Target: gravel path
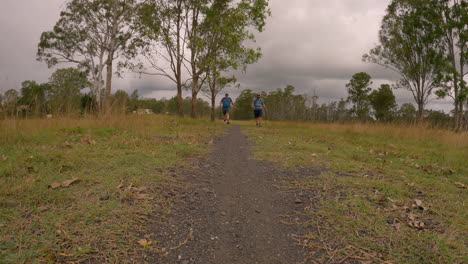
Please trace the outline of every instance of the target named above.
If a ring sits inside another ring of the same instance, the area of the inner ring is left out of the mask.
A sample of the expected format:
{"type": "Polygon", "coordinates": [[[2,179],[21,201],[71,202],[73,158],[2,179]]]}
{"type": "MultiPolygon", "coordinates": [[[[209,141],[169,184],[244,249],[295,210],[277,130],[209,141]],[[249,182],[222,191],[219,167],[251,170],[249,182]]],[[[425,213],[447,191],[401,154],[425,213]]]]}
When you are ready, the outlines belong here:
{"type": "Polygon", "coordinates": [[[302,211],[304,205],[295,193],[281,191],[276,187],[275,180],[292,173],[275,168],[271,164],[251,159],[251,147],[246,136],[241,133],[239,126],[233,125],[227,134],[214,140],[215,151],[207,158],[199,161],[198,169],[190,171],[178,171],[179,176],[192,186],[181,191],[167,225],[154,227],[158,239],[164,247],[172,249],[155,263],[209,264],[207,263],[238,264],[263,263],[268,264],[282,263],[286,264],[299,263],[307,257],[307,251],[297,244],[296,237],[306,232],[296,225],[281,224],[281,215],[302,211]]]}

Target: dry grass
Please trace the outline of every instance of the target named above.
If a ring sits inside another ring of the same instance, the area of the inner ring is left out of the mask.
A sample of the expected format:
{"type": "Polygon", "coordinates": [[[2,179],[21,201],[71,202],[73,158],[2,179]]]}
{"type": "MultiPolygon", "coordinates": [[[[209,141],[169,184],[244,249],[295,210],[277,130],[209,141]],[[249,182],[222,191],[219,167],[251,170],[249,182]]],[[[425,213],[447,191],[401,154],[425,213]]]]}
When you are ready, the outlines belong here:
{"type": "Polygon", "coordinates": [[[308,176],[299,174],[297,179],[285,179],[284,187],[308,194],[311,199],[305,210],[292,218],[298,217],[302,220],[300,224],[310,228],[310,233],[300,239],[301,244],[311,249],[310,259],[323,263],[464,263],[466,259],[466,237],[468,233],[466,224],[468,172],[466,161],[468,154],[468,133],[458,133],[421,126],[411,127],[367,124],[363,125],[315,124],[303,122],[268,122],[267,126],[262,128],[253,127],[251,123],[246,123],[244,129],[256,142],[255,158],[272,161],[300,172],[301,167],[317,167],[324,170],[324,174],[308,176]]]}
{"type": "Polygon", "coordinates": [[[423,141],[432,141],[454,146],[467,147],[468,145],[468,132],[462,132],[458,133],[445,129],[432,128],[430,125],[411,125],[379,124],[364,124],[360,123],[350,124],[325,124],[321,123],[295,122],[274,122],[274,127],[288,127],[292,126],[307,129],[316,129],[341,133],[356,133],[378,137],[385,137],[389,139],[400,140],[423,141]]]}
{"type": "Polygon", "coordinates": [[[47,120],[0,120],[0,263],[144,263],[134,257],[142,256],[141,251],[157,248],[157,242],[143,246],[137,242],[145,238],[146,229],[151,221],[158,221],[169,213],[172,188],[180,185],[172,168],[189,165],[188,161],[194,157],[206,154],[210,148],[209,141],[212,136],[222,132],[224,128],[208,121],[183,119],[155,115],[151,116],[126,116],[104,119],[90,118],[84,119],[62,118],[47,120]],[[80,179],[70,185],[66,180],[80,179]]]}

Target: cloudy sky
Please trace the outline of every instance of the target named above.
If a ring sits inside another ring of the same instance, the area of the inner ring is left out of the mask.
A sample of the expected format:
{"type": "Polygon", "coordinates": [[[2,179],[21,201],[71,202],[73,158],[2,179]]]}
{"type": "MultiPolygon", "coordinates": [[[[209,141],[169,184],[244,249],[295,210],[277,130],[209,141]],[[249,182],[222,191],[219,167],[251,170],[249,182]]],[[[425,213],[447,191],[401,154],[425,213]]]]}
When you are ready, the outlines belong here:
{"type": "MultiPolygon", "coordinates": [[[[270,0],[272,15],[268,20],[266,30],[257,35],[257,45],[262,48],[263,57],[257,64],[249,66],[246,73],[237,75],[243,89],[251,89],[255,91],[269,91],[284,87],[289,84],[295,86],[297,93],[318,95],[322,103],[347,97],[345,85],[354,73],[365,71],[372,76],[375,89],[382,83],[391,83],[399,78],[389,71],[375,65],[366,64],[361,62],[362,55],[367,52],[376,44],[381,20],[390,0],[270,0]]],[[[10,89],[18,89],[23,80],[35,80],[39,82],[46,82],[52,71],[46,65],[35,60],[37,45],[42,32],[51,30],[64,6],[65,0],[0,0],[0,34],[3,38],[0,42],[0,93],[10,89]]],[[[147,97],[170,97],[176,94],[172,84],[163,78],[150,77],[144,81],[152,83],[155,90],[141,90],[140,95],[147,97]]],[[[131,74],[126,74],[123,79],[115,79],[114,90],[120,89],[132,91],[141,80],[131,74]]],[[[432,100],[428,106],[434,109],[447,110],[451,109],[450,101],[432,100]]],[[[411,94],[404,90],[395,90],[398,103],[413,101],[411,94]]],[[[228,92],[235,98],[241,90],[232,88],[228,92]]]]}

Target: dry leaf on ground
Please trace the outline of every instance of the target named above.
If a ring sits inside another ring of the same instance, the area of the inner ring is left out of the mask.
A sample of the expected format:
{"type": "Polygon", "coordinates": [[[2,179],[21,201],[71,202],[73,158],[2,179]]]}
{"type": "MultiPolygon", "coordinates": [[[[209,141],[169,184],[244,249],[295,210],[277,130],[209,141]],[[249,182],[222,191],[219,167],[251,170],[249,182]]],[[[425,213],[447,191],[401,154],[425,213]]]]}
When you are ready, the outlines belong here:
{"type": "Polygon", "coordinates": [[[463,183],[459,182],[454,182],[454,183],[458,188],[465,189],[466,187],[463,183]]]}
{"type": "Polygon", "coordinates": [[[58,182],[54,183],[53,183],[48,186],[48,187],[52,189],[56,189],[61,187],[61,183],[56,183],[58,182]]]}
{"type": "Polygon", "coordinates": [[[152,241],[149,241],[145,239],[142,239],[138,241],[138,245],[139,244],[144,247],[146,247],[152,244],[152,241]]]}
{"type": "Polygon", "coordinates": [[[61,187],[68,187],[73,184],[78,182],[82,180],[78,178],[72,178],[74,179],[64,181],[61,185],[63,186],[61,187]]]}
{"type": "Polygon", "coordinates": [[[53,183],[48,186],[48,187],[52,189],[56,189],[62,187],[66,188],[75,183],[77,183],[82,180],[79,178],[72,178],[74,179],[64,181],[61,183],[53,183]]]}

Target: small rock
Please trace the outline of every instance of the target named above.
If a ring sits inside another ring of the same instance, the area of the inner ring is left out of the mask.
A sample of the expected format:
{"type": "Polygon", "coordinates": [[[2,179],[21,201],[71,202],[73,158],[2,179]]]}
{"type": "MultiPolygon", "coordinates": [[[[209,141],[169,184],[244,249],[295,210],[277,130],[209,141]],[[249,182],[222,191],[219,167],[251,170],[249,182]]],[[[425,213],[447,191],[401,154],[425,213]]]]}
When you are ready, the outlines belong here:
{"type": "Polygon", "coordinates": [[[99,200],[104,201],[106,201],[110,199],[110,196],[108,195],[104,195],[100,197],[99,200]]]}
{"type": "Polygon", "coordinates": [[[295,201],[296,204],[301,204],[302,202],[302,200],[298,198],[296,198],[295,201]]]}
{"type": "Polygon", "coordinates": [[[212,193],[212,191],[208,188],[205,187],[200,190],[207,193],[212,193]]]}
{"type": "Polygon", "coordinates": [[[220,214],[223,216],[226,216],[226,212],[222,211],[220,214]]]}
{"type": "Polygon", "coordinates": [[[29,211],[24,213],[20,216],[24,218],[29,218],[33,213],[33,211],[29,211]]]}

